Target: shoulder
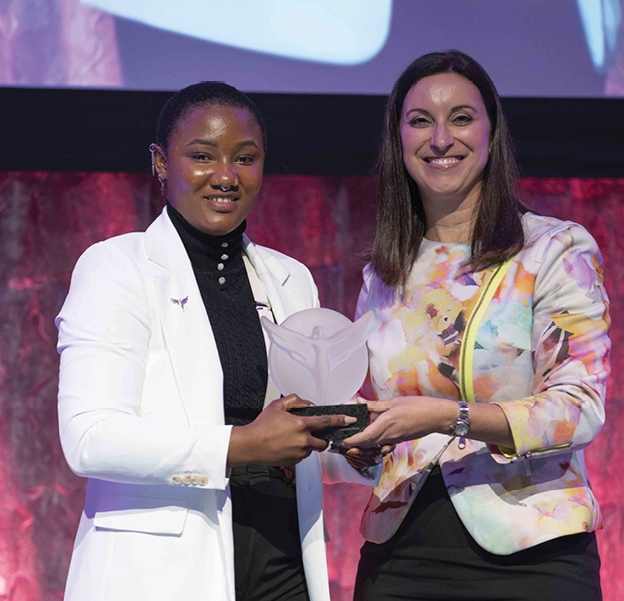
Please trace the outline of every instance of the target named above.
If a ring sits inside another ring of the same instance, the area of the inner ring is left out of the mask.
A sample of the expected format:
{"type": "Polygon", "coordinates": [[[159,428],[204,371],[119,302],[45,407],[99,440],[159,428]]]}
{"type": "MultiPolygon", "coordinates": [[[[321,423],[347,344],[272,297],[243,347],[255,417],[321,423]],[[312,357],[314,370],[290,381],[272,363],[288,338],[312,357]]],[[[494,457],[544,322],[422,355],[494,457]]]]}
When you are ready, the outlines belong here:
{"type": "Polygon", "coordinates": [[[124,281],[137,284],[141,279],[140,275],[141,265],[146,257],[144,242],[144,233],[130,233],[111,238],[94,244],[86,249],[78,259],[72,274],[72,283],[85,282],[91,283],[96,280],[101,282],[124,281]]]}
{"type": "Polygon", "coordinates": [[[142,267],[143,263],[140,257],[144,254],[142,240],[143,234],[127,234],[96,243],[88,248],[78,260],[72,273],[69,290],[61,311],[55,322],[58,328],[61,323],[68,320],[77,323],[89,324],[88,328],[101,326],[100,332],[110,332],[113,324],[125,324],[129,332],[135,327],[132,320],[138,318],[142,328],[149,322],[149,305],[145,279],[142,267]]]}
{"type": "Polygon", "coordinates": [[[145,255],[145,232],[133,232],[116,236],[96,243],[87,248],[79,258],[79,262],[88,261],[95,261],[98,259],[111,258],[116,258],[121,261],[137,259],[145,255]]]}
{"type": "Polygon", "coordinates": [[[277,262],[292,272],[304,272],[309,273],[309,269],[304,264],[292,257],[274,249],[256,244],[252,242],[253,246],[260,254],[265,261],[268,258],[277,262]]]}
{"type": "Polygon", "coordinates": [[[371,265],[367,264],[363,269],[363,282],[356,307],[356,319],[370,309],[376,309],[381,310],[393,306],[400,299],[400,292],[398,288],[387,286],[382,280],[374,271],[371,265]]]}
{"type": "Polygon", "coordinates": [[[304,264],[290,256],[276,250],[256,244],[249,240],[245,249],[254,263],[254,259],[250,253],[254,253],[275,278],[292,290],[293,286],[306,296],[310,296],[317,300],[318,292],[313,277],[309,270],[304,264]]]}
{"type": "Polygon", "coordinates": [[[572,221],[562,220],[555,218],[528,213],[523,216],[522,220],[525,236],[525,243],[523,251],[536,247],[543,250],[554,241],[565,244],[565,246],[572,246],[576,245],[596,247],[596,242],[588,231],[581,225],[572,221]]]}
{"type": "Polygon", "coordinates": [[[527,233],[525,246],[517,257],[525,269],[536,276],[535,293],[539,297],[538,291],[545,291],[558,297],[562,296],[564,287],[575,287],[584,291],[594,291],[596,287],[600,288],[600,295],[605,295],[604,286],[603,259],[597,244],[593,237],[583,226],[571,221],[564,221],[553,218],[526,214],[523,219],[527,233]]]}

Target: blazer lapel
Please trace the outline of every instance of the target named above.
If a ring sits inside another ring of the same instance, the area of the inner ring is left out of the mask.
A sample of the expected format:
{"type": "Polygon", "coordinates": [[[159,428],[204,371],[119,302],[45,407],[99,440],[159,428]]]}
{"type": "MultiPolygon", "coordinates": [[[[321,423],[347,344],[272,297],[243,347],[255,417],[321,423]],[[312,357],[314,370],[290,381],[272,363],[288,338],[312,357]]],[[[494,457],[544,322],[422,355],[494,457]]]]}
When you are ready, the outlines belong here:
{"type": "Polygon", "coordinates": [[[243,246],[261,282],[272,309],[276,322],[281,323],[291,314],[310,306],[298,288],[289,285],[290,272],[281,262],[263,248],[257,246],[244,234],[243,246]]]}
{"type": "Polygon", "coordinates": [[[181,241],[165,210],[146,231],[146,248],[149,258],[165,270],[154,278],[163,336],[186,413],[189,424],[210,423],[224,423],[223,396],[223,376],[215,340],[190,261],[181,241]]]}
{"type": "MultiPolygon", "coordinates": [[[[322,470],[318,453],[314,453],[296,465],[296,483],[299,524],[304,568],[311,598],[317,601],[330,601],[328,582],[322,502],[322,470]]],[[[244,248],[262,284],[278,324],[294,312],[312,307],[313,298],[308,299],[303,295],[298,286],[290,285],[290,272],[275,256],[261,247],[257,247],[244,235],[244,248]]]]}

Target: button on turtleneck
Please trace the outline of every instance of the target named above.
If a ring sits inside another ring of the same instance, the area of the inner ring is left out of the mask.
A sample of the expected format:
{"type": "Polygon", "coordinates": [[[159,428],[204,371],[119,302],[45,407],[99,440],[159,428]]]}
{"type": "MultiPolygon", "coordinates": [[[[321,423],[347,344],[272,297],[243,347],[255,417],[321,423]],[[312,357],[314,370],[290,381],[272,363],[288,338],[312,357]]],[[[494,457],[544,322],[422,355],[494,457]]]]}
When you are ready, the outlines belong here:
{"type": "Polygon", "coordinates": [[[219,284],[219,289],[226,289],[244,270],[242,256],[243,234],[246,228],[246,220],[233,231],[223,236],[213,236],[199,230],[190,224],[171,204],[167,203],[167,211],[183,242],[195,271],[199,270],[206,276],[213,276],[219,284]]]}
{"type": "Polygon", "coordinates": [[[214,236],[204,233],[193,226],[168,202],[167,212],[180,237],[189,257],[211,325],[219,354],[223,375],[224,408],[226,424],[243,425],[252,422],[262,409],[266,392],[268,368],[265,343],[253,295],[243,260],[243,236],[246,226],[246,221],[233,231],[223,236],[214,236]]]}

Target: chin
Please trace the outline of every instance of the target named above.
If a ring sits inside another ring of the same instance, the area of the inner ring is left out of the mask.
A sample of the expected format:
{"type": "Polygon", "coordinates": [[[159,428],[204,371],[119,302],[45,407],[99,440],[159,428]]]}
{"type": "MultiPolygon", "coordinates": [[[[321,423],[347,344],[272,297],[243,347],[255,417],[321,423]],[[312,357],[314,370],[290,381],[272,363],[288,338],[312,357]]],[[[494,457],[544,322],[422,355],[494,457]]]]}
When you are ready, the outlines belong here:
{"type": "Polygon", "coordinates": [[[449,199],[449,200],[454,199],[462,195],[461,187],[431,187],[427,189],[427,191],[429,196],[442,200],[449,199]]]}

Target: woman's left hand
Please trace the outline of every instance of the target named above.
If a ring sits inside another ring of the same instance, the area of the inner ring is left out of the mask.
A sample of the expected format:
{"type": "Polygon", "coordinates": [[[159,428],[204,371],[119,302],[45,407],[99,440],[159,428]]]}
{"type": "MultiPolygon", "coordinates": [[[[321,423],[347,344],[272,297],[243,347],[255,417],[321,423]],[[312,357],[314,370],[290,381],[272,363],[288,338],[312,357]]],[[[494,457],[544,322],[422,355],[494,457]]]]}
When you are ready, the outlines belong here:
{"type": "Polygon", "coordinates": [[[352,447],[370,448],[380,445],[396,444],[403,441],[417,439],[432,433],[441,431],[448,424],[454,423],[459,412],[457,403],[450,400],[419,396],[407,396],[378,401],[360,401],[366,402],[371,418],[371,424],[361,432],[344,440],[344,445],[352,447]]]}
{"type": "Polygon", "coordinates": [[[329,452],[339,453],[344,456],[347,462],[355,469],[365,469],[379,464],[387,454],[391,453],[394,449],[396,445],[376,445],[370,448],[350,447],[339,445],[331,445],[329,452]]]}

